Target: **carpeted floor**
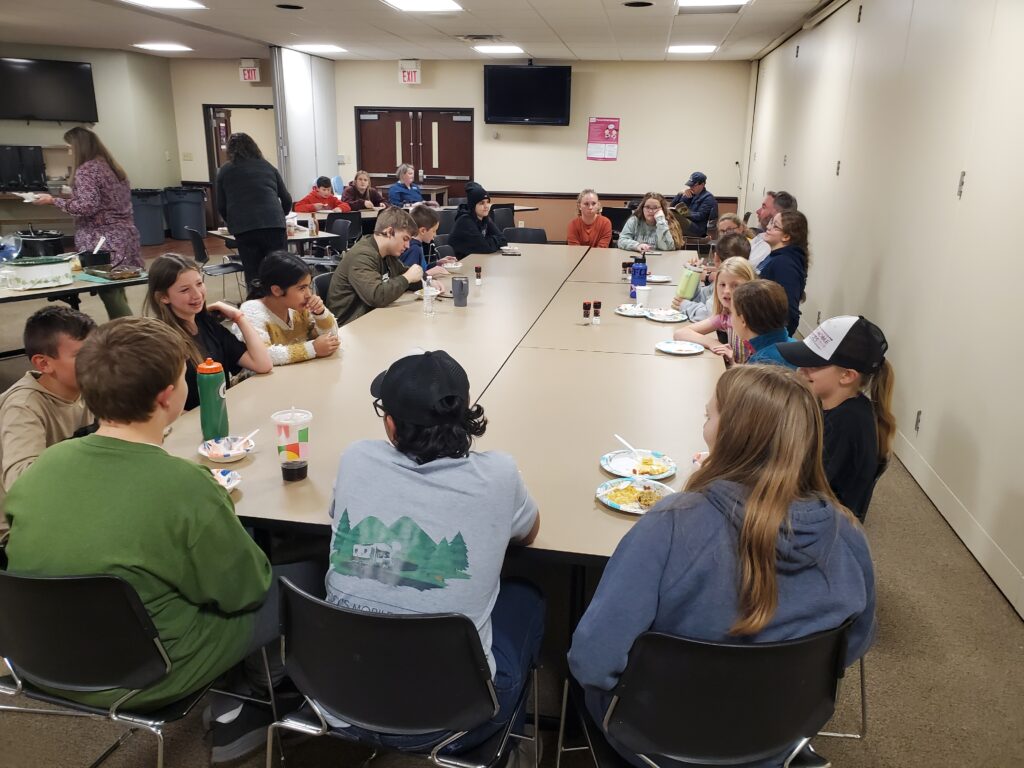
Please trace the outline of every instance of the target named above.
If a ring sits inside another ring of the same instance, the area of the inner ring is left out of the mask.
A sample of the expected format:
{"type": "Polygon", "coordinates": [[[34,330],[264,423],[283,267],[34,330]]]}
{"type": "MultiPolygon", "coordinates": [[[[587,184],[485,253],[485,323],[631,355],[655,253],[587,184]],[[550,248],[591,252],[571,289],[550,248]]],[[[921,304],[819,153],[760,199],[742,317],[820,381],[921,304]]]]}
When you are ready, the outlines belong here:
{"type": "MultiPolygon", "coordinates": [[[[916,768],[954,766],[1009,768],[1024,765],[1024,624],[898,461],[879,483],[867,524],[877,570],[879,635],[867,659],[870,731],[864,741],[818,738],[815,746],[839,768],[916,768]]],[[[107,723],[0,713],[0,768],[59,768],[88,765],[123,729],[107,723]]],[[[166,762],[168,768],[205,768],[209,760],[209,743],[198,712],[167,729],[166,762]]],[[[359,765],[369,751],[325,738],[286,742],[287,763],[294,768],[359,765]]],[[[542,712],[557,715],[565,636],[552,627],[542,677],[542,712]]],[[[108,761],[110,768],[131,768],[155,764],[153,738],[139,733],[108,761]]],[[[831,730],[848,730],[857,726],[859,680],[854,667],[848,676],[831,730]]],[[[37,303],[0,305],[0,348],[18,347],[16,330],[37,303]]],[[[26,369],[23,359],[0,365],[0,386],[5,387],[26,369]]],[[[263,766],[263,752],[232,764],[237,768],[263,766]]],[[[545,766],[554,764],[554,733],[546,733],[545,766]]],[[[544,572],[539,580],[549,590],[561,583],[558,573],[544,572]]],[[[99,319],[104,316],[99,300],[92,298],[82,307],[99,319]]],[[[567,754],[568,768],[585,768],[584,753],[567,754]]],[[[138,287],[128,293],[133,306],[139,306],[144,291],[138,287]]],[[[385,762],[412,766],[411,758],[388,756],[385,762]]],[[[210,280],[211,296],[219,296],[220,280],[210,280]]],[[[551,595],[554,611],[560,601],[551,595]]],[[[518,563],[519,574],[529,564],[518,563]]],[[[227,296],[235,298],[231,284],[227,296]]]]}

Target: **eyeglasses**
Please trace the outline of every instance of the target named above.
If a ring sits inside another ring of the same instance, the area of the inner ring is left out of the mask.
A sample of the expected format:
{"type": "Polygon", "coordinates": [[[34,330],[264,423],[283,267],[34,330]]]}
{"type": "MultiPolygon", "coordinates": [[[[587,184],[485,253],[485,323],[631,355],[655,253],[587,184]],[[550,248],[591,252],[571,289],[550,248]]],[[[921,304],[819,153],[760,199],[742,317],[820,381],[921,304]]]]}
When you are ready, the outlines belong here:
{"type": "Polygon", "coordinates": [[[767,230],[773,230],[782,231],[782,227],[774,222],[770,222],[767,226],[767,230]]]}
{"type": "Polygon", "coordinates": [[[383,418],[386,414],[386,413],[382,406],[382,400],[379,398],[374,399],[372,404],[376,414],[378,417],[383,418]]]}
{"type": "Polygon", "coordinates": [[[643,210],[647,211],[656,212],[660,210],[661,210],[661,206],[653,206],[655,207],[644,205],[643,210]]]}

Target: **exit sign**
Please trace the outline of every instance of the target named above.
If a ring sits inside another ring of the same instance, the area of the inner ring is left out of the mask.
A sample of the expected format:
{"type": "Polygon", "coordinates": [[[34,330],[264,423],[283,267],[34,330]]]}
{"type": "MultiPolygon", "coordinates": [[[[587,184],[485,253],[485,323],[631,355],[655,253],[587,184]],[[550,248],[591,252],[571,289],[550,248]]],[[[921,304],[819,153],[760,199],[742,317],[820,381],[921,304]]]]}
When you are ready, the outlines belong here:
{"type": "Polygon", "coordinates": [[[260,73],[258,61],[253,59],[242,59],[239,66],[240,78],[241,82],[260,82],[260,73]]]}
{"type": "Polygon", "coordinates": [[[407,85],[417,85],[422,84],[421,77],[420,60],[399,60],[399,83],[407,85]]]}

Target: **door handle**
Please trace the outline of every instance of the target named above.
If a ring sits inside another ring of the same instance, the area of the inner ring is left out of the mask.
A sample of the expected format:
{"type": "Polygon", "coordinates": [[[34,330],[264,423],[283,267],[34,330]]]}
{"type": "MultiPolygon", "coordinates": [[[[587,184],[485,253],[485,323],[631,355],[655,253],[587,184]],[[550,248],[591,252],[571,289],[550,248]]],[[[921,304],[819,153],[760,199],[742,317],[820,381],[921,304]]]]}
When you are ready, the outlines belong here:
{"type": "Polygon", "coordinates": [[[471,177],[469,176],[445,175],[436,175],[432,174],[430,178],[437,178],[446,180],[457,181],[469,181],[471,177]]]}

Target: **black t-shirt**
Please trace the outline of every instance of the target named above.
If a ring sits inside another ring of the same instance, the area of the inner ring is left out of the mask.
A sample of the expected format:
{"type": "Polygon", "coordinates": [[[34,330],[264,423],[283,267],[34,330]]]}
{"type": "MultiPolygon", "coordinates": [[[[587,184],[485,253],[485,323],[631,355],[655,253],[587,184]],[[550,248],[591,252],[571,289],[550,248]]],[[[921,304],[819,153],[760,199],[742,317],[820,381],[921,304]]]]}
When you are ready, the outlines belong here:
{"type": "MultiPolygon", "coordinates": [[[[230,382],[230,377],[238,374],[243,369],[238,360],[248,351],[246,345],[239,340],[208,312],[204,311],[198,314],[195,319],[198,331],[193,340],[204,358],[208,357],[222,364],[230,382]]],[[[186,370],[186,380],[188,392],[184,410],[191,410],[199,405],[196,366],[188,360],[186,370]]]]}
{"type": "Polygon", "coordinates": [[[831,409],[823,411],[824,428],[823,461],[826,474],[831,487],[841,503],[850,509],[859,519],[863,520],[878,469],[878,437],[873,404],[866,396],[860,394],[831,409]]]}

